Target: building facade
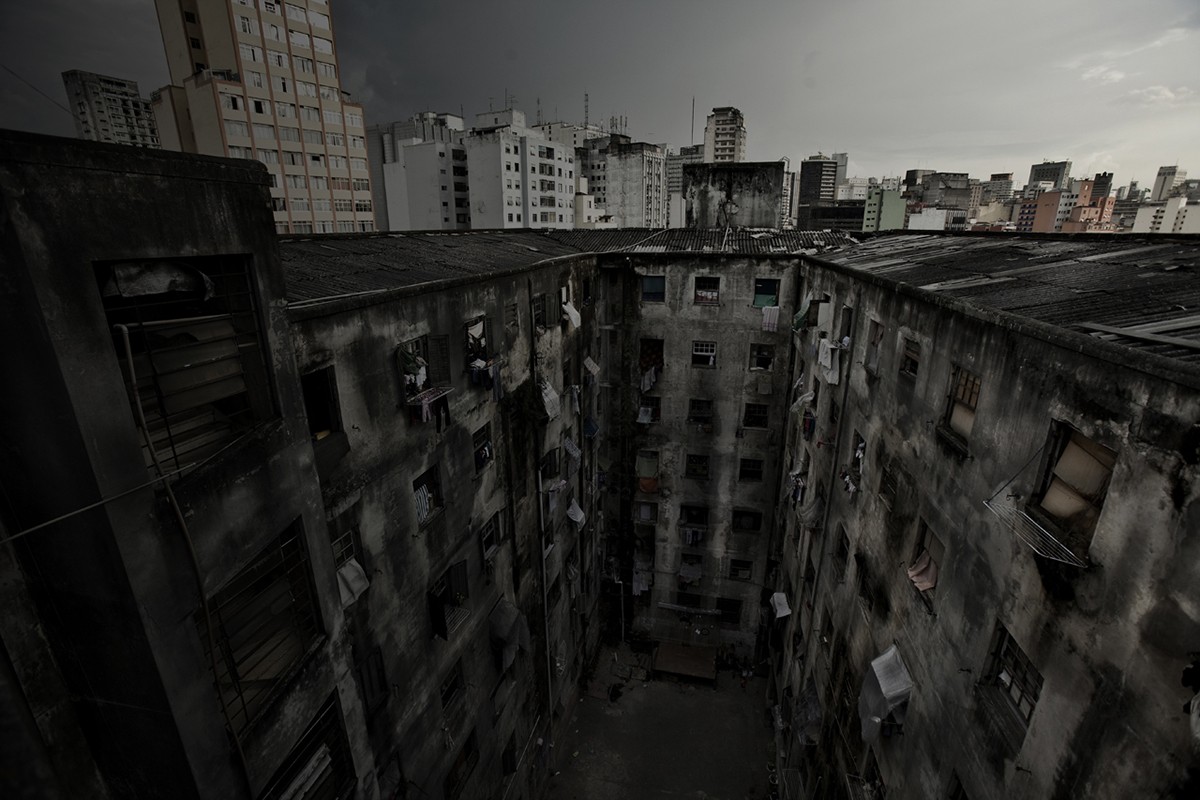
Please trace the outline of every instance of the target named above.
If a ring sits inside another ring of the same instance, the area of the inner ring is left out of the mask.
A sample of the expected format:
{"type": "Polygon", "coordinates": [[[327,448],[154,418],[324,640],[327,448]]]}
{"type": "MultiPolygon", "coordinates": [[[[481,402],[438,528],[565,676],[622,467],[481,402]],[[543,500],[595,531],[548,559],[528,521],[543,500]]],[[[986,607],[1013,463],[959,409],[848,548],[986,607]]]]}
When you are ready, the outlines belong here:
{"type": "Polygon", "coordinates": [[[1180,168],[1176,165],[1159,167],[1150,197],[1151,202],[1162,202],[1171,197],[1173,189],[1184,182],[1187,176],[1187,171],[1180,168]]]}
{"type": "Polygon", "coordinates": [[[171,82],[151,95],[162,146],[170,150],[260,160],[272,175],[272,203],[276,228],[281,233],[340,233],[375,230],[362,105],[353,102],[341,87],[329,0],[263,1],[235,0],[155,0],[171,82]]]}
{"type": "Polygon", "coordinates": [[[1054,189],[1063,189],[1068,188],[1070,179],[1071,161],[1052,162],[1045,160],[1041,163],[1032,165],[1026,186],[1033,186],[1044,181],[1052,183],[1054,189]]]}
{"type": "Polygon", "coordinates": [[[77,134],[80,138],[151,148],[160,147],[157,128],[150,102],[141,96],[136,82],[78,70],[71,70],[62,74],[69,106],[74,119],[77,134]]]}
{"type": "Polygon", "coordinates": [[[695,163],[683,166],[683,188],[682,197],[685,209],[684,227],[692,228],[735,227],[762,228],[782,228],[781,220],[790,210],[788,186],[791,180],[784,161],[774,162],[745,162],[738,164],[695,163]]]}
{"type": "Polygon", "coordinates": [[[837,193],[839,162],[819,153],[805,159],[800,163],[799,178],[799,189],[797,202],[801,204],[810,204],[820,202],[835,202],[837,193]]]}
{"type": "MultiPolygon", "coordinates": [[[[606,193],[602,201],[597,190],[595,200],[603,206],[617,227],[646,228],[667,228],[668,214],[667,165],[664,147],[642,142],[610,142],[600,172],[605,183],[606,193]]],[[[595,171],[596,161],[591,167],[595,171]]]]}
{"type": "Polygon", "coordinates": [[[881,231],[900,230],[904,228],[906,204],[899,191],[876,188],[872,188],[869,193],[864,204],[863,231],[881,231]]]}
{"type": "Polygon", "coordinates": [[[733,107],[722,107],[713,109],[706,122],[704,137],[704,152],[703,161],[708,162],[737,162],[744,161],[746,157],[746,132],[745,121],[741,111],[733,107]]]}

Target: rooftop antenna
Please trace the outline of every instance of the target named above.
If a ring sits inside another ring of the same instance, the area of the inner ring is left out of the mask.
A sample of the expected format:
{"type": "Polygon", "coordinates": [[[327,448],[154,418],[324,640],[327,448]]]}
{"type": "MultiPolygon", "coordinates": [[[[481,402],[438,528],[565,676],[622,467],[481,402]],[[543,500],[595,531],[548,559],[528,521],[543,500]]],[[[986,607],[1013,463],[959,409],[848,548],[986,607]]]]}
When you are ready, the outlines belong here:
{"type": "Polygon", "coordinates": [[[535,97],[536,109],[536,125],[541,126],[543,123],[542,112],[540,102],[540,97],[535,97]]]}
{"type": "Polygon", "coordinates": [[[585,129],[589,126],[589,96],[587,92],[585,92],[584,97],[584,125],[585,129]]]}
{"type": "Polygon", "coordinates": [[[493,96],[489,96],[489,112],[493,111],[493,100],[494,100],[493,96]]]}
{"type": "Polygon", "coordinates": [[[694,146],[695,142],[694,132],[695,122],[695,96],[692,97],[691,127],[689,142],[689,146],[694,146]]]}

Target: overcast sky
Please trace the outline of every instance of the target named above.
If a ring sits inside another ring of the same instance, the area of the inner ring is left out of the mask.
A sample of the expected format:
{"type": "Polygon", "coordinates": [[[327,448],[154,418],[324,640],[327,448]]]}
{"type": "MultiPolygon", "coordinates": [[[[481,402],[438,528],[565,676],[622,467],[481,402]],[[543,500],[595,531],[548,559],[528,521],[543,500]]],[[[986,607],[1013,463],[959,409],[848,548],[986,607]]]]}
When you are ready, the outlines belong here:
{"type": "MultiPolygon", "coordinates": [[[[1076,177],[1108,169],[1122,185],[1134,178],[1149,186],[1159,165],[1177,163],[1200,178],[1200,0],[1007,0],[997,3],[930,0],[557,0],[330,0],[344,85],[365,104],[368,124],[399,119],[421,110],[478,112],[503,107],[506,91],[533,122],[539,98],[544,119],[582,122],[586,91],[593,123],[623,114],[634,138],[678,147],[689,143],[693,95],[696,108],[695,139],[701,141],[705,114],[714,106],[737,105],[747,117],[749,159],[802,158],[818,151],[850,153],[849,175],[884,176],[916,167],[968,172],[977,177],[1010,170],[1021,185],[1034,161],[1071,159],[1076,177]]],[[[0,0],[0,126],[74,136],[60,73],[75,68],[136,79],[145,95],[168,80],[153,0],[0,0]]]]}

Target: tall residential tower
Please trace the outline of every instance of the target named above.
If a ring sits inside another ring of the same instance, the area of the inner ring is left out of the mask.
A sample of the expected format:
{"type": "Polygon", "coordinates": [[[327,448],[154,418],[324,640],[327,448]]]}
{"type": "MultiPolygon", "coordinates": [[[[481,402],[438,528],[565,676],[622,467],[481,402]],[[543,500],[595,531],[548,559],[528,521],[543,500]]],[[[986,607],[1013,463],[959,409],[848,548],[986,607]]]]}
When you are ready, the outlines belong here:
{"type": "Polygon", "coordinates": [[[155,0],[172,83],[154,93],[152,102],[164,148],[187,152],[256,159],[267,165],[272,177],[272,199],[276,229],[282,233],[324,233],[375,230],[362,109],[342,90],[328,0],[294,0],[287,2],[244,0],[155,0]]]}
{"type": "Polygon", "coordinates": [[[707,119],[704,142],[704,162],[740,162],[746,160],[746,129],[743,115],[739,109],[732,107],[714,108],[707,119]]]}
{"type": "Polygon", "coordinates": [[[78,70],[63,72],[64,85],[77,132],[80,138],[138,146],[156,148],[160,146],[153,113],[149,102],[140,95],[137,82],[78,70]]]}

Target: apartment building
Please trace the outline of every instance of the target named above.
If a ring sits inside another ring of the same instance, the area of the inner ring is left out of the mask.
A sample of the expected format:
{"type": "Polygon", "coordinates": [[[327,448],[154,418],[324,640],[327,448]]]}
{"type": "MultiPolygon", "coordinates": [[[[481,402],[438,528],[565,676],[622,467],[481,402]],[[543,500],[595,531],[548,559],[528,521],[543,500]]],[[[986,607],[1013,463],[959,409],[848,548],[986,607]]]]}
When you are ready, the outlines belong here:
{"type": "Polygon", "coordinates": [[[781,797],[947,798],[1188,796],[1187,766],[1194,763],[1196,689],[1180,685],[1200,630],[1200,617],[1180,600],[1191,595],[1197,576],[1195,511],[1200,383],[1187,300],[1165,316],[1140,304],[1148,285],[1176,299],[1195,296],[1194,282],[1175,267],[1198,258],[1193,241],[1140,246],[1136,265],[1127,259],[1128,240],[892,236],[827,256],[807,258],[790,377],[796,384],[786,431],[774,553],[780,562],[777,585],[791,611],[769,623],[781,797]],[[1051,283],[1072,289],[1046,293],[1051,283]]]}
{"type": "Polygon", "coordinates": [[[155,0],[171,82],[151,95],[162,146],[177,151],[259,160],[267,166],[272,181],[271,194],[276,230],[281,233],[343,233],[375,230],[375,223],[362,108],[342,90],[329,0],[155,0]]]}
{"type": "Polygon", "coordinates": [[[73,116],[77,135],[81,138],[144,147],[160,147],[158,133],[150,102],[141,96],[136,82],[79,70],[71,70],[62,74],[69,107],[73,116]]]}
{"type": "MultiPolygon", "coordinates": [[[[642,228],[666,228],[668,218],[668,199],[666,153],[663,147],[643,142],[610,141],[603,158],[603,163],[599,171],[605,192],[602,200],[598,190],[596,199],[605,209],[617,227],[642,228]]],[[[592,160],[591,169],[596,172],[597,160],[592,160]]]]}
{"type": "Polygon", "coordinates": [[[744,117],[739,109],[732,107],[722,107],[713,109],[706,122],[704,137],[704,162],[737,162],[744,161],[746,157],[746,130],[744,117]]]}

